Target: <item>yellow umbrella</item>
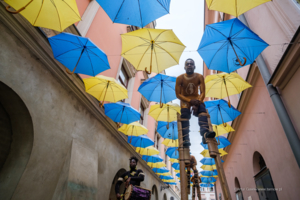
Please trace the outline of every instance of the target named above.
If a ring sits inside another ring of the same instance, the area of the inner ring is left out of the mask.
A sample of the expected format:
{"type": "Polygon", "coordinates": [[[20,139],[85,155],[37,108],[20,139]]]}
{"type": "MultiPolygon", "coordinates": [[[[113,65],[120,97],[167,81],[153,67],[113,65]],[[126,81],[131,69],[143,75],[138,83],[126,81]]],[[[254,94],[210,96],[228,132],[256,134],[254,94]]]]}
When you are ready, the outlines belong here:
{"type": "Polygon", "coordinates": [[[144,148],[137,147],[136,149],[136,153],[137,152],[142,155],[145,155],[150,156],[159,154],[159,152],[155,147],[151,146],[150,147],[144,148]]]}
{"type": "MultiPolygon", "coordinates": [[[[204,150],[199,154],[201,154],[205,157],[210,157],[209,152],[209,150],[204,150]]],[[[225,150],[221,149],[219,149],[220,156],[228,155],[227,154],[227,152],[225,150]]]]}
{"type": "Polygon", "coordinates": [[[207,6],[209,10],[214,10],[226,13],[234,16],[237,17],[242,14],[251,9],[264,3],[271,1],[271,0],[227,0],[206,0],[207,6]]]}
{"type": "Polygon", "coordinates": [[[178,159],[170,158],[170,160],[169,158],[170,162],[175,163],[179,163],[179,160],[178,159]]]}
{"type": "Polygon", "coordinates": [[[172,182],[177,182],[173,179],[170,180],[162,179],[163,182],[167,182],[171,183],[172,182]]]}
{"type": "Polygon", "coordinates": [[[178,147],[179,146],[178,143],[178,138],[177,140],[167,139],[163,139],[165,140],[161,143],[165,145],[165,146],[172,147],[178,147]]]}
{"type": "Polygon", "coordinates": [[[145,71],[149,74],[152,72],[159,73],[167,68],[179,64],[179,59],[185,47],[177,37],[172,30],[156,29],[151,29],[145,28],[141,29],[121,35],[122,39],[122,51],[121,55],[126,59],[138,70],[145,71]],[[150,71],[146,70],[149,66],[150,71]]]}
{"type": "Polygon", "coordinates": [[[206,97],[213,97],[221,99],[228,97],[228,103],[229,107],[231,106],[229,96],[240,93],[244,90],[252,86],[241,78],[238,74],[233,72],[234,73],[227,74],[229,73],[221,73],[212,75],[208,75],[205,79],[206,91],[206,97]]]}
{"type": "Polygon", "coordinates": [[[166,164],[162,162],[152,163],[149,162],[146,164],[152,168],[159,168],[167,166],[166,165],[166,164]]]}
{"type": "Polygon", "coordinates": [[[100,101],[99,105],[102,107],[103,105],[103,101],[116,102],[120,101],[120,100],[128,98],[128,93],[126,88],[115,80],[116,79],[108,77],[101,75],[99,75],[95,77],[87,78],[83,79],[84,85],[85,83],[85,88],[86,92],[90,94],[100,101]]]}
{"type": "Polygon", "coordinates": [[[126,135],[132,136],[136,136],[143,135],[148,133],[148,129],[144,126],[137,122],[134,122],[129,124],[124,124],[117,130],[125,134],[126,135]]]}
{"type": "Polygon", "coordinates": [[[180,173],[180,170],[175,170],[174,169],[175,173],[180,173]]]}
{"type": "Polygon", "coordinates": [[[164,173],[156,173],[157,175],[161,175],[165,176],[172,175],[170,172],[166,172],[164,173]]]}
{"type": "Polygon", "coordinates": [[[150,108],[149,115],[153,117],[156,121],[164,121],[168,122],[177,121],[177,113],[181,114],[180,108],[178,104],[172,103],[166,103],[168,104],[163,104],[163,106],[164,107],[160,108],[160,104],[156,104],[151,106],[150,108]]]}
{"type": "Polygon", "coordinates": [[[61,32],[66,28],[75,23],[81,20],[81,18],[77,7],[76,0],[5,0],[6,3],[10,5],[5,9],[9,12],[14,14],[19,13],[24,17],[34,26],[43,27],[55,30],[61,32]],[[10,6],[14,8],[17,11],[9,11],[10,6]]]}
{"type": "Polygon", "coordinates": [[[226,123],[225,124],[215,125],[213,125],[213,130],[216,134],[216,138],[217,137],[224,134],[235,131],[231,126],[226,123]]]}
{"type": "Polygon", "coordinates": [[[203,170],[210,171],[216,170],[216,165],[202,165],[201,167],[203,170]]]}

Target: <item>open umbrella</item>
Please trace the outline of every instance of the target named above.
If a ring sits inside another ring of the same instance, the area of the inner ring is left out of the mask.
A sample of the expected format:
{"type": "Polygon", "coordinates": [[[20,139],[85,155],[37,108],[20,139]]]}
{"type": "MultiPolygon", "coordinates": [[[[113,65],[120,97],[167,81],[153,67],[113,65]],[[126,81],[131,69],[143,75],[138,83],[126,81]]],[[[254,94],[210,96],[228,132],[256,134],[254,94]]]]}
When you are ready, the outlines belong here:
{"type": "Polygon", "coordinates": [[[155,162],[157,163],[148,162],[147,165],[152,168],[157,168],[166,167],[166,164],[162,162],[155,162]]]}
{"type": "Polygon", "coordinates": [[[139,120],[140,118],[140,113],[132,107],[127,103],[118,102],[116,103],[109,103],[104,105],[105,110],[105,114],[109,117],[115,122],[126,124],[130,124],[131,123],[139,120]]]}
{"type": "Polygon", "coordinates": [[[113,78],[109,77],[106,77],[102,75],[97,75],[99,76],[82,79],[85,85],[85,88],[86,92],[90,94],[100,101],[99,105],[102,107],[103,105],[103,101],[116,102],[120,101],[120,100],[128,98],[128,94],[127,89],[113,78]]]}
{"type": "Polygon", "coordinates": [[[224,125],[225,126],[226,126],[225,123],[226,122],[232,121],[242,113],[240,112],[232,106],[230,107],[228,106],[228,102],[222,99],[219,100],[207,101],[205,102],[206,110],[207,108],[209,115],[210,113],[211,123],[214,124],[219,125],[223,123],[224,125]]]}
{"type": "Polygon", "coordinates": [[[144,148],[154,145],[154,142],[146,135],[141,135],[139,136],[128,136],[128,141],[126,141],[132,145],[132,146],[137,147],[144,148]]]}
{"type": "Polygon", "coordinates": [[[204,183],[199,185],[201,186],[199,187],[214,187],[214,184],[210,184],[204,183]]]}
{"type": "Polygon", "coordinates": [[[175,159],[179,159],[179,155],[178,148],[176,147],[169,147],[166,152],[166,153],[170,158],[175,159]]]}
{"type": "Polygon", "coordinates": [[[164,172],[160,173],[155,173],[158,175],[167,176],[171,175],[169,176],[173,175],[169,172],[164,172]]]}
{"type": "Polygon", "coordinates": [[[236,1],[228,0],[206,0],[207,6],[209,10],[214,10],[229,14],[234,16],[237,17],[242,14],[255,7],[267,2],[271,1],[273,0],[234,0],[236,1]]]}
{"type": "Polygon", "coordinates": [[[198,53],[200,54],[208,68],[211,69],[229,73],[234,71],[245,65],[252,64],[256,58],[268,45],[267,43],[263,41],[263,40],[240,21],[237,18],[213,24],[206,25],[205,31],[198,49],[198,53]]]}
{"type": "Polygon", "coordinates": [[[217,182],[215,181],[217,180],[213,177],[201,177],[201,178],[202,183],[206,183],[209,184],[217,182]]]}
{"type": "Polygon", "coordinates": [[[181,114],[180,107],[178,104],[172,103],[166,103],[168,104],[164,104],[162,108],[161,108],[159,104],[153,105],[150,107],[149,114],[152,117],[157,121],[161,121],[170,122],[177,120],[177,113],[181,114]]]}
{"type": "Polygon", "coordinates": [[[176,77],[173,77],[161,74],[157,74],[157,75],[153,77],[148,79],[141,84],[138,90],[148,101],[151,101],[160,103],[161,108],[162,107],[164,102],[165,103],[169,102],[177,98],[175,93],[175,89],[176,77]]]}
{"type": "Polygon", "coordinates": [[[224,124],[216,125],[211,125],[213,126],[213,130],[216,134],[216,138],[217,137],[224,134],[235,131],[229,124],[225,123],[225,127],[224,124]]]}
{"type": "Polygon", "coordinates": [[[177,185],[177,183],[173,182],[168,183],[170,182],[163,182],[166,183],[168,185],[177,185]]]}
{"type": "Polygon", "coordinates": [[[144,135],[148,133],[148,129],[144,126],[137,122],[132,122],[134,123],[127,124],[123,124],[118,130],[126,135],[131,136],[137,136],[144,135]]]}
{"type": "Polygon", "coordinates": [[[218,177],[218,173],[217,170],[212,170],[214,171],[200,171],[200,173],[202,176],[203,177],[218,177]]]}
{"type": "Polygon", "coordinates": [[[153,155],[151,156],[143,155],[142,158],[144,161],[151,163],[156,163],[161,162],[164,160],[158,155],[153,155]]]}
{"type": "Polygon", "coordinates": [[[140,0],[136,1],[128,0],[96,0],[101,6],[113,22],[116,23],[126,24],[140,27],[144,27],[148,24],[165,15],[169,13],[170,5],[170,0],[140,0]]]}
{"type": "Polygon", "coordinates": [[[157,155],[159,154],[159,152],[155,147],[151,146],[144,148],[137,147],[136,150],[136,152],[140,153],[139,154],[148,156],[157,155]]]}
{"type": "MultiPolygon", "coordinates": [[[[210,157],[209,150],[208,149],[204,149],[200,154],[201,154],[205,157],[210,157]]],[[[219,149],[220,156],[228,155],[227,154],[227,152],[225,150],[221,149],[219,149]]]]}
{"type": "Polygon", "coordinates": [[[179,179],[180,177],[180,173],[177,173],[176,175],[179,179]]]}
{"type": "Polygon", "coordinates": [[[66,71],[70,74],[74,73],[78,73],[93,76],[95,76],[104,71],[110,68],[108,60],[106,54],[93,43],[90,39],[78,36],[68,33],[59,33],[61,34],[48,38],[53,51],[54,57],[66,67],[67,67],[66,71]]]}
{"type": "Polygon", "coordinates": [[[167,122],[159,121],[157,127],[157,131],[163,138],[168,139],[177,140],[178,138],[178,131],[177,122],[175,121],[169,123],[167,122]]]}
{"type": "Polygon", "coordinates": [[[239,94],[244,90],[252,86],[248,83],[240,76],[237,73],[233,72],[229,74],[227,73],[220,73],[206,76],[205,81],[206,93],[206,97],[214,97],[220,99],[224,99],[222,98],[228,97],[228,105],[231,106],[229,96],[237,94],[239,94]]]}
{"type": "Polygon", "coordinates": [[[161,143],[168,147],[178,147],[179,145],[178,138],[177,140],[165,139],[163,139],[165,140],[161,143]]]}
{"type": "Polygon", "coordinates": [[[152,168],[152,170],[156,173],[160,175],[164,175],[162,174],[166,173],[170,171],[165,167],[160,167],[162,168],[152,168]]]}
{"type": "MultiPolygon", "coordinates": [[[[212,158],[204,158],[199,161],[204,165],[215,165],[215,160],[212,158]]],[[[221,158],[221,162],[223,163],[224,162],[221,158]]]]}
{"type": "Polygon", "coordinates": [[[216,170],[216,165],[202,165],[200,168],[207,171],[211,171],[216,170]]]}
{"type": "Polygon", "coordinates": [[[121,55],[127,60],[138,70],[145,71],[149,74],[153,73],[159,73],[164,70],[179,63],[179,59],[185,47],[177,37],[172,30],[156,29],[151,29],[146,28],[120,35],[122,38],[122,51],[121,55]]]}
{"type": "MultiPolygon", "coordinates": [[[[231,144],[228,139],[223,136],[220,136],[215,138],[217,140],[218,144],[218,149],[224,148],[230,145],[231,145],[231,144]]],[[[205,149],[207,150],[208,148],[208,144],[205,144],[201,143],[201,144],[204,148],[205,149]]]]}
{"type": "Polygon", "coordinates": [[[172,166],[175,170],[180,170],[180,164],[178,163],[173,163],[172,166]]]}
{"type": "Polygon", "coordinates": [[[163,182],[168,183],[174,183],[177,182],[173,179],[170,180],[162,179],[163,182]]]}
{"type": "Polygon", "coordinates": [[[179,163],[179,160],[177,159],[170,158],[169,161],[173,163],[179,163]]]}
{"type": "Polygon", "coordinates": [[[159,178],[162,179],[166,180],[170,180],[174,179],[171,175],[163,176],[165,175],[160,175],[159,178]]]}
{"type": "Polygon", "coordinates": [[[54,0],[56,1],[50,0],[5,0],[6,3],[10,5],[5,9],[9,12],[14,14],[19,13],[24,17],[34,26],[47,28],[55,30],[61,32],[66,28],[75,23],[81,20],[81,18],[77,7],[76,0],[54,0]],[[9,11],[10,6],[14,8],[17,11],[9,11]]]}

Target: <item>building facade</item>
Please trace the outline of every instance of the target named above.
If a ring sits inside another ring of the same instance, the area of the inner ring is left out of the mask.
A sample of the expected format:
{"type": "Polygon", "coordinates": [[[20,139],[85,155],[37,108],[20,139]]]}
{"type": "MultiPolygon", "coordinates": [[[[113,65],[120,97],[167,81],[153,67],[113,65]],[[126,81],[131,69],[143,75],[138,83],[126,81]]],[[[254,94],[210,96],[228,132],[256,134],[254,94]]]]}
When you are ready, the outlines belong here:
{"type": "MultiPolygon", "coordinates": [[[[237,72],[242,78],[253,86],[238,95],[230,97],[232,105],[238,109],[242,114],[236,119],[231,124],[235,131],[228,134],[227,137],[232,144],[224,149],[229,154],[223,157],[224,162],[223,165],[232,198],[238,200],[245,199],[249,200],[282,199],[298,199],[300,194],[298,189],[300,185],[300,171],[289,141],[286,135],[290,134],[283,128],[287,125],[282,123],[282,119],[274,102],[272,95],[277,95],[278,92],[294,128],[299,136],[295,140],[299,141],[300,133],[300,121],[296,114],[300,111],[299,95],[300,65],[300,37],[299,33],[300,17],[300,8],[299,1],[293,0],[282,1],[280,0],[274,0],[247,11],[244,16],[239,17],[243,23],[246,21],[251,29],[270,45],[261,54],[264,62],[267,67],[268,79],[265,78],[265,72],[262,76],[261,67],[261,62],[255,62],[251,65],[238,69],[237,72]],[[270,84],[272,84],[277,92],[270,94],[270,84]]],[[[210,24],[233,18],[233,17],[223,13],[208,10],[205,4],[205,25],[210,24]]],[[[216,181],[217,199],[224,199],[219,180],[216,181]]],[[[217,71],[209,70],[204,64],[204,76],[217,73],[217,71]]]]}

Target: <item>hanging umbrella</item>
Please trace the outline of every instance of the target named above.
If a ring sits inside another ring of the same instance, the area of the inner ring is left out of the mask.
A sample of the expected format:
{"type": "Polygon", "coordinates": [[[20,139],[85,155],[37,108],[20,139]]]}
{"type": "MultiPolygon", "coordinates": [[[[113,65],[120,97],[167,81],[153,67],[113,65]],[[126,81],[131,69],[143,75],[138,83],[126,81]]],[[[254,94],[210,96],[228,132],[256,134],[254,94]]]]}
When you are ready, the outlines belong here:
{"type": "Polygon", "coordinates": [[[171,185],[176,185],[178,184],[174,182],[168,183],[170,182],[165,182],[166,184],[171,185]]]}
{"type": "Polygon", "coordinates": [[[154,155],[150,156],[144,155],[142,157],[143,160],[149,163],[156,163],[161,162],[164,160],[158,155],[154,155]]]}
{"type": "Polygon", "coordinates": [[[160,176],[161,175],[170,171],[165,167],[160,167],[162,168],[152,168],[153,171],[158,174],[158,172],[160,176]]]}
{"type": "Polygon", "coordinates": [[[166,152],[166,153],[170,158],[175,159],[179,159],[179,155],[178,148],[176,147],[169,147],[166,152]]]}
{"type": "Polygon", "coordinates": [[[161,109],[159,104],[153,105],[150,108],[149,115],[155,119],[156,121],[160,121],[171,122],[177,120],[177,113],[181,114],[180,107],[178,104],[172,103],[167,103],[166,105],[165,103],[161,109]]]}
{"type": "Polygon", "coordinates": [[[157,127],[157,131],[163,138],[168,139],[177,140],[178,138],[178,131],[177,122],[175,121],[169,123],[167,122],[159,121],[157,127]]]}
{"type": "Polygon", "coordinates": [[[200,54],[209,70],[211,69],[229,73],[234,71],[240,68],[245,65],[252,64],[256,58],[268,45],[267,43],[262,40],[262,39],[236,18],[234,19],[225,21],[213,24],[207,25],[205,31],[198,49],[198,53],[200,54]]]}
{"type": "Polygon", "coordinates": [[[180,173],[177,173],[176,175],[179,179],[180,177],[180,173]]]}
{"type": "Polygon", "coordinates": [[[162,107],[164,102],[165,103],[169,102],[177,98],[175,92],[176,77],[173,77],[161,74],[157,74],[157,75],[153,77],[148,79],[141,84],[138,90],[148,101],[151,101],[160,103],[161,108],[162,107]]]}
{"type": "MultiPolygon", "coordinates": [[[[206,149],[204,150],[199,154],[201,154],[205,157],[210,157],[209,151],[210,150],[206,149]]],[[[228,155],[227,154],[227,152],[222,149],[219,149],[220,156],[228,155]]]]}
{"type": "Polygon", "coordinates": [[[5,0],[5,2],[10,5],[5,9],[9,12],[15,14],[19,13],[29,21],[33,26],[42,27],[55,30],[61,32],[68,27],[76,22],[80,21],[81,19],[79,12],[77,7],[76,0],[67,0],[69,1],[61,0],[52,1],[50,0],[5,0]],[[9,11],[10,6],[14,8],[17,11],[9,11]]]}
{"type": "Polygon", "coordinates": [[[177,140],[163,139],[165,140],[161,143],[168,147],[178,147],[179,145],[178,138],[177,140]]]}
{"type": "Polygon", "coordinates": [[[168,183],[175,183],[176,182],[173,178],[172,180],[168,180],[162,179],[163,182],[168,183]]]}
{"type": "Polygon", "coordinates": [[[206,93],[206,97],[214,97],[220,99],[224,99],[222,98],[228,97],[228,103],[229,107],[231,106],[229,96],[237,94],[239,94],[244,90],[252,86],[248,83],[240,76],[236,73],[233,72],[229,74],[227,73],[220,73],[206,76],[205,81],[206,93]]]}
{"type": "Polygon", "coordinates": [[[85,85],[85,91],[95,97],[98,101],[100,101],[99,105],[102,107],[103,105],[103,101],[116,102],[120,101],[120,100],[128,98],[128,94],[127,89],[113,78],[102,76],[104,75],[97,75],[99,76],[82,79],[85,85]]]}
{"type": "Polygon", "coordinates": [[[49,41],[52,48],[55,59],[56,59],[66,67],[67,67],[66,71],[70,74],[74,73],[78,73],[93,76],[95,76],[104,71],[110,68],[108,60],[106,54],[93,43],[90,39],[70,34],[71,33],[60,33],[60,34],[49,38],[49,41]]]}
{"type": "Polygon", "coordinates": [[[169,176],[173,175],[169,172],[165,172],[161,173],[155,173],[158,175],[167,176],[171,175],[169,176]]]}
{"type": "Polygon", "coordinates": [[[228,102],[222,99],[219,100],[207,101],[205,102],[206,110],[207,108],[209,115],[210,113],[211,123],[214,124],[219,125],[223,123],[224,125],[225,126],[226,126],[225,123],[226,122],[232,121],[242,113],[240,112],[232,106],[230,107],[228,106],[228,102]]]}
{"type": "Polygon", "coordinates": [[[211,171],[216,170],[216,165],[202,165],[200,168],[207,171],[211,171]]]}
{"type": "Polygon", "coordinates": [[[218,173],[217,170],[212,170],[214,171],[200,171],[200,173],[202,176],[203,177],[218,177],[218,173]]]}
{"type": "Polygon", "coordinates": [[[166,176],[162,175],[159,176],[160,179],[169,180],[173,180],[174,178],[170,175],[166,176]]]}
{"type": "Polygon", "coordinates": [[[202,183],[206,183],[209,184],[217,182],[215,181],[217,180],[213,177],[201,177],[201,178],[202,183]]]}
{"type": "Polygon", "coordinates": [[[137,147],[144,148],[154,145],[154,142],[146,135],[141,135],[139,136],[128,136],[128,141],[126,141],[132,145],[132,146],[137,147]]]}
{"type": "Polygon", "coordinates": [[[152,163],[153,162],[148,162],[147,165],[152,168],[157,168],[166,167],[166,164],[162,162],[152,163]]]}
{"type": "MultiPolygon", "coordinates": [[[[218,149],[224,148],[230,145],[231,145],[231,144],[228,139],[223,136],[220,136],[215,138],[217,140],[218,144],[218,149]]],[[[208,148],[208,144],[205,144],[201,143],[201,144],[204,148],[205,149],[207,150],[208,148]]]]}
{"type": "MultiPolygon", "coordinates": [[[[215,160],[212,158],[204,158],[199,161],[204,165],[215,165],[215,160]]],[[[221,158],[221,162],[223,163],[224,162],[221,158]]]]}
{"type": "Polygon", "coordinates": [[[137,152],[142,155],[150,156],[159,154],[160,153],[155,147],[151,146],[144,148],[137,147],[136,149],[136,153],[137,152]]]}
{"type": "Polygon", "coordinates": [[[214,10],[229,14],[234,16],[237,17],[242,14],[253,8],[258,6],[262,4],[273,0],[234,0],[236,1],[228,0],[206,0],[207,6],[209,10],[214,10]]]}
{"type": "Polygon", "coordinates": [[[211,125],[213,126],[213,130],[216,134],[216,138],[217,137],[224,134],[235,131],[229,124],[225,123],[226,124],[215,125],[211,125]]]}
{"type": "Polygon", "coordinates": [[[214,187],[214,184],[210,184],[202,183],[204,184],[200,184],[200,187],[214,187]]]}
{"type": "Polygon", "coordinates": [[[137,136],[144,135],[148,133],[148,129],[144,126],[137,122],[134,122],[129,124],[124,124],[117,130],[119,131],[125,134],[125,135],[132,136],[137,136]]]}
{"type": "Polygon", "coordinates": [[[177,159],[170,158],[169,161],[173,163],[179,163],[179,160],[177,159]]]}
{"type": "Polygon", "coordinates": [[[140,119],[140,113],[132,107],[127,103],[118,102],[116,103],[109,103],[104,105],[105,110],[105,114],[109,117],[115,122],[126,124],[129,124],[140,119]]]}
{"type": "Polygon", "coordinates": [[[178,163],[173,163],[172,166],[175,170],[180,170],[180,164],[178,163]]]}
{"type": "Polygon", "coordinates": [[[120,35],[122,38],[122,51],[121,55],[126,59],[138,70],[145,71],[149,74],[153,72],[155,73],[159,73],[164,70],[179,63],[179,59],[185,47],[177,37],[172,30],[156,29],[151,29],[146,28],[120,35]]]}
{"type": "Polygon", "coordinates": [[[170,0],[145,0],[141,1],[123,0],[96,0],[101,6],[110,18],[114,23],[118,23],[130,25],[140,27],[144,27],[153,21],[169,13],[170,5],[170,0]]]}

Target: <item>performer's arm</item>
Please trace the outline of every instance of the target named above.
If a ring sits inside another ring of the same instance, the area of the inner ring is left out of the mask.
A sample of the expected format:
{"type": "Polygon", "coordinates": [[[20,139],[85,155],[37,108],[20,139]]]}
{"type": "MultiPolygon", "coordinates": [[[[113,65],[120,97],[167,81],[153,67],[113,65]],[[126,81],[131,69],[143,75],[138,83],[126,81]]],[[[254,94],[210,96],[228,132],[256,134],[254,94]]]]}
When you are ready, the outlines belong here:
{"type": "Polygon", "coordinates": [[[204,77],[201,75],[199,75],[200,83],[200,91],[201,93],[198,99],[200,102],[201,100],[202,104],[205,97],[205,84],[204,77]]]}
{"type": "Polygon", "coordinates": [[[179,77],[176,79],[176,83],[175,90],[177,98],[181,100],[181,101],[190,102],[191,99],[190,99],[186,97],[181,94],[181,77],[179,77]]]}
{"type": "Polygon", "coordinates": [[[119,194],[120,185],[124,182],[124,178],[126,175],[126,173],[124,174],[119,177],[115,186],[115,193],[118,194],[119,194]]]}
{"type": "Polygon", "coordinates": [[[131,180],[137,181],[141,182],[144,181],[144,174],[142,170],[138,170],[138,176],[135,177],[131,177],[131,180]]]}

